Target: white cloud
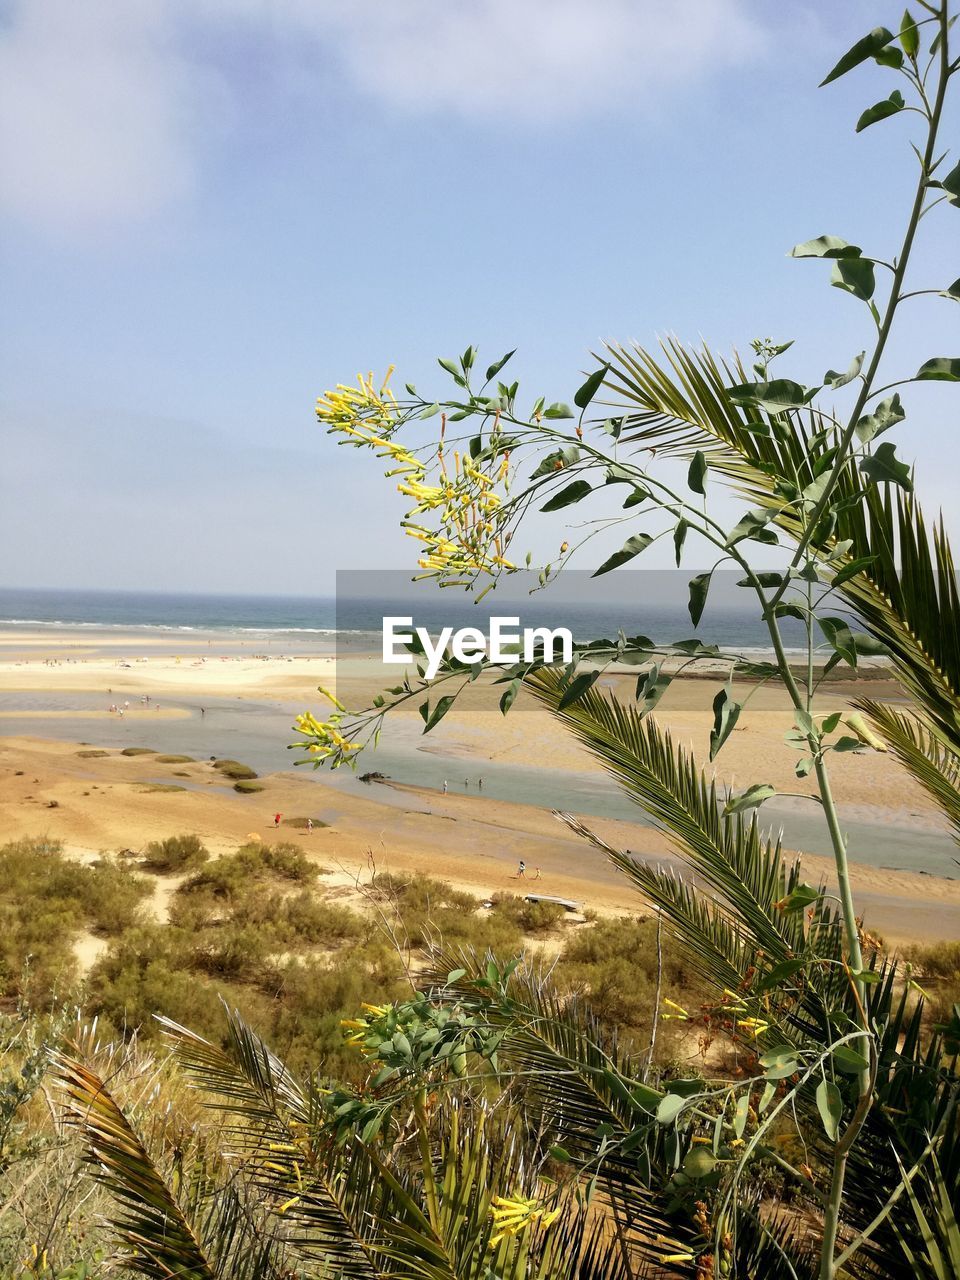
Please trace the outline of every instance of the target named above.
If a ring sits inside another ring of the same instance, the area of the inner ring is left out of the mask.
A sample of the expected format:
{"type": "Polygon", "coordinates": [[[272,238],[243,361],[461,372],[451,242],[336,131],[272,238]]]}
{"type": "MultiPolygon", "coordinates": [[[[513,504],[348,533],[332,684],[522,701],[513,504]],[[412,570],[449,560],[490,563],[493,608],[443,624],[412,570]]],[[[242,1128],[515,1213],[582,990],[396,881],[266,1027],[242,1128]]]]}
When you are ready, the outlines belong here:
{"type": "Polygon", "coordinates": [[[739,0],[687,0],[683,5],[656,0],[482,0],[472,3],[443,0],[410,0],[386,5],[380,0],[348,0],[335,8],[343,39],[341,56],[352,77],[364,90],[393,104],[413,110],[440,109],[467,115],[540,123],[600,109],[649,109],[665,89],[685,84],[708,69],[721,70],[755,56],[763,41],[739,0]]]}
{"type": "Polygon", "coordinates": [[[243,108],[244,78],[216,53],[225,33],[250,32],[270,54],[272,70],[304,93],[304,111],[315,109],[316,79],[334,66],[358,90],[396,110],[445,113],[536,127],[554,120],[596,111],[649,111],[694,78],[750,60],[763,45],[763,34],[747,13],[746,0],[607,0],[82,0],[12,0],[0,36],[0,210],[49,229],[81,233],[91,226],[123,224],[157,214],[193,187],[203,157],[233,105],[243,108]]]}

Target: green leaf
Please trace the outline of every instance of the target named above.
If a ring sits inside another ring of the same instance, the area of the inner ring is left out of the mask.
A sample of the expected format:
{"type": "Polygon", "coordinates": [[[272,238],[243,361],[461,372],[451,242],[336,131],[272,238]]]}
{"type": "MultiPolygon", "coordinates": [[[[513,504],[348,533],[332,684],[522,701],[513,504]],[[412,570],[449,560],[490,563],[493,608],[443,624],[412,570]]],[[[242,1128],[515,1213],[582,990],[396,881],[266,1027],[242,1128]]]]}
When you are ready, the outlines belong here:
{"type": "MultiPolygon", "coordinates": [[[[432,712],[425,716],[425,727],[423,731],[424,734],[429,733],[447,713],[456,699],[456,695],[446,695],[438,699],[438,700],[432,712]]],[[[423,714],[423,709],[421,706],[421,714],[423,714]]]]}
{"type": "Polygon", "coordinates": [[[649,491],[641,486],[637,486],[627,497],[622,504],[622,509],[626,510],[641,504],[650,497],[649,491]]]}
{"type": "Polygon", "coordinates": [[[913,485],[910,475],[910,468],[895,457],[895,445],[889,441],[879,445],[874,453],[862,459],[860,463],[860,471],[875,483],[887,482],[896,484],[908,492],[912,491],[913,485]]]}
{"type": "Polygon", "coordinates": [[[795,1049],[791,1046],[787,1045],[778,1047],[762,1055],[759,1060],[760,1064],[764,1069],[765,1077],[769,1082],[783,1079],[793,1074],[798,1070],[799,1064],[795,1049]]]}
{"type": "Polygon", "coordinates": [[[574,402],[578,408],[585,409],[590,403],[603,382],[611,365],[607,363],[592,373],[578,390],[575,395],[574,402]]]}
{"type": "Polygon", "coordinates": [[[440,412],[440,406],[438,402],[434,402],[422,411],[418,415],[421,420],[425,420],[430,418],[440,412]]]}
{"type": "Polygon", "coordinates": [[[952,300],[960,301],[960,278],[957,278],[946,290],[942,291],[941,295],[952,300]]]}
{"type": "Polygon", "coordinates": [[[781,413],[789,409],[805,407],[817,389],[805,388],[794,381],[787,379],[779,379],[768,382],[748,383],[736,385],[728,388],[728,394],[733,401],[740,405],[754,406],[772,414],[781,413]]]}
{"type": "Polygon", "coordinates": [[[692,491],[701,495],[705,495],[705,480],[708,468],[705,456],[702,451],[697,450],[690,463],[687,480],[688,486],[692,491]]]}
{"type": "Polygon", "coordinates": [[[830,1140],[835,1142],[839,1134],[843,1108],[841,1094],[836,1085],[830,1081],[823,1079],[818,1086],[816,1092],[816,1104],[827,1136],[830,1140]]]}
{"type": "Polygon", "coordinates": [[[651,536],[646,534],[636,534],[627,539],[622,548],[609,557],[591,576],[596,577],[609,572],[628,562],[647,548],[653,540],[651,536]]]}
{"type": "Polygon", "coordinates": [[[656,1120],[660,1125],[667,1125],[674,1122],[684,1107],[686,1099],[678,1094],[668,1093],[663,1098],[657,1107],[656,1120]]]}
{"type": "Polygon", "coordinates": [[[576,463],[580,457],[580,450],[574,444],[552,452],[544,457],[530,477],[531,480],[537,479],[544,475],[559,471],[576,463]]]}
{"type": "Polygon", "coordinates": [[[898,47],[888,46],[873,56],[878,65],[896,69],[900,69],[903,64],[903,52],[898,47]]]}
{"type": "Polygon", "coordinates": [[[544,410],[543,417],[549,419],[567,419],[575,416],[569,406],[561,402],[555,402],[544,410]]]}
{"type": "Polygon", "coordinates": [[[822,893],[813,886],[806,883],[797,884],[793,889],[779,905],[784,912],[789,913],[804,911],[820,899],[822,893]]]}
{"type": "Polygon", "coordinates": [[[453,377],[454,381],[461,387],[466,387],[466,382],[457,363],[452,360],[442,358],[438,358],[438,364],[453,377]]]}
{"type": "Polygon", "coordinates": [[[476,353],[474,348],[471,344],[466,350],[461,358],[461,363],[464,370],[467,371],[473,367],[476,353]]]}
{"type": "Polygon", "coordinates": [[[870,58],[874,57],[895,39],[893,33],[883,27],[878,27],[853,45],[836,64],[821,83],[821,87],[827,85],[870,58]]]}
{"type": "Polygon", "coordinates": [[[940,182],[941,188],[948,193],[951,198],[949,202],[954,205],[960,205],[960,163],[940,182]]]}
{"type": "Polygon", "coordinates": [[[447,978],[447,983],[452,984],[458,981],[466,974],[466,969],[462,968],[457,968],[448,973],[447,978]]]}
{"type": "Polygon", "coordinates": [[[919,50],[920,40],[918,27],[909,10],[905,10],[901,21],[899,39],[904,52],[909,58],[914,59],[919,50]]]}
{"type": "Polygon", "coordinates": [[[682,1167],[685,1174],[692,1179],[697,1180],[707,1177],[713,1172],[717,1164],[717,1159],[709,1148],[701,1145],[690,1149],[685,1156],[682,1167]]]}
{"type": "Polygon", "coordinates": [[[843,736],[831,745],[831,749],[836,752],[843,753],[867,749],[866,745],[857,738],[849,736],[843,736]]]}
{"type": "Polygon", "coordinates": [[[578,502],[590,494],[592,490],[590,484],[583,480],[576,480],[566,486],[553,496],[539,509],[543,512],[550,512],[558,510],[578,502]]]}
{"type": "Polygon", "coordinates": [[[928,360],[920,368],[916,376],[916,380],[960,381],[960,358],[939,357],[928,360]]]}
{"type": "Polygon", "coordinates": [[[873,294],[876,286],[874,264],[868,258],[841,259],[835,263],[831,273],[831,284],[864,301],[869,301],[873,294]]]}
{"type": "Polygon", "coordinates": [[[695,628],[700,622],[707,599],[712,571],[708,571],[695,576],[688,584],[689,591],[688,610],[695,628]]]}
{"type": "Polygon", "coordinates": [[[649,671],[638,676],[636,690],[637,701],[642,701],[643,705],[642,714],[647,715],[656,706],[671,683],[672,677],[662,674],[660,664],[654,664],[649,671]]]}
{"type": "Polygon", "coordinates": [[[500,698],[499,706],[502,714],[505,715],[509,712],[519,692],[522,682],[521,678],[515,678],[510,683],[500,698]]]}
{"type": "Polygon", "coordinates": [[[515,353],[516,348],[507,353],[497,361],[489,366],[486,371],[485,378],[487,382],[491,381],[503,368],[515,353]]]}
{"type": "Polygon", "coordinates": [[[831,586],[835,588],[843,583],[848,581],[857,575],[877,559],[875,555],[857,557],[844,566],[835,576],[832,581],[831,586]]]}
{"type": "Polygon", "coordinates": [[[788,256],[799,258],[825,258],[832,259],[860,257],[862,252],[860,247],[853,245],[838,237],[825,235],[812,240],[795,245],[788,256]]]}
{"type": "Polygon", "coordinates": [[[825,617],[816,619],[826,640],[837,653],[852,667],[857,667],[857,653],[850,627],[842,618],[834,617],[825,617]]]}
{"type": "Polygon", "coordinates": [[[689,528],[689,524],[685,519],[681,518],[675,527],[673,535],[676,563],[678,568],[680,567],[682,551],[689,528]]]}
{"type": "Polygon", "coordinates": [[[899,91],[895,90],[885,99],[878,102],[863,112],[859,118],[856,127],[856,133],[860,132],[873,124],[898,113],[904,109],[905,104],[903,96],[899,91]]]}
{"type": "Polygon", "coordinates": [[[856,1075],[868,1069],[869,1065],[868,1059],[858,1051],[846,1045],[840,1045],[834,1049],[831,1056],[833,1063],[837,1070],[850,1075],[856,1075]]]}
{"type": "Polygon", "coordinates": [[[774,966],[756,987],[757,994],[761,994],[767,991],[775,989],[806,967],[806,961],[800,958],[792,958],[781,962],[774,966]]]}
{"type": "Polygon", "coordinates": [[[824,384],[833,388],[839,388],[853,381],[860,373],[866,353],[861,351],[854,359],[844,374],[830,369],[824,376],[824,384]]]}
{"type": "Polygon", "coordinates": [[[760,533],[764,531],[766,526],[773,517],[774,513],[763,509],[754,509],[744,515],[738,523],[731,531],[726,540],[726,546],[732,546],[746,538],[757,538],[760,533]]]}
{"type": "Polygon", "coordinates": [[[754,784],[739,796],[730,798],[724,807],[722,815],[727,816],[760,806],[763,802],[777,794],[776,789],[768,784],[754,784]]]}
{"type": "Polygon", "coordinates": [[[562,710],[566,707],[577,701],[589,690],[599,677],[599,670],[589,672],[582,672],[569,682],[558,704],[558,710],[562,710]]]}
{"type": "Polygon", "coordinates": [[[733,699],[731,690],[726,686],[718,692],[713,701],[714,722],[710,737],[709,760],[713,761],[734,728],[743,706],[733,699]]]}
{"type": "Polygon", "coordinates": [[[862,442],[866,443],[899,422],[904,420],[905,416],[901,403],[899,394],[895,393],[877,404],[873,414],[862,417],[858,420],[855,428],[857,436],[862,442]]]}

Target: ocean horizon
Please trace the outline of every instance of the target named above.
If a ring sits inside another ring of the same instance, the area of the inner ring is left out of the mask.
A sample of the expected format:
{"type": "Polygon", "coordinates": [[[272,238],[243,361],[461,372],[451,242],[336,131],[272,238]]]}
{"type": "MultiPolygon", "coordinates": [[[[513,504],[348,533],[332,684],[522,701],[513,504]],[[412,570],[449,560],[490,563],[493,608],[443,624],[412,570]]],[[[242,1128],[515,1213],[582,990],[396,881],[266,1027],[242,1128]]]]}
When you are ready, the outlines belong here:
{"type": "MultiPolygon", "coordinates": [[[[494,613],[521,611],[525,620],[540,625],[569,626],[578,640],[615,637],[620,627],[629,635],[643,634],[662,644],[696,636],[704,642],[735,647],[753,653],[768,651],[770,638],[755,609],[726,601],[705,615],[699,628],[693,630],[684,601],[659,599],[646,604],[624,601],[573,601],[543,596],[532,601],[500,600],[491,593],[479,608],[468,597],[409,595],[404,598],[264,595],[0,588],[0,628],[12,629],[170,632],[279,637],[286,634],[307,643],[310,638],[380,638],[383,616],[396,610],[415,611],[416,622],[433,630],[447,624],[466,626],[494,613]]],[[[803,638],[801,626],[787,618],[784,639],[790,649],[801,649],[803,638]]]]}

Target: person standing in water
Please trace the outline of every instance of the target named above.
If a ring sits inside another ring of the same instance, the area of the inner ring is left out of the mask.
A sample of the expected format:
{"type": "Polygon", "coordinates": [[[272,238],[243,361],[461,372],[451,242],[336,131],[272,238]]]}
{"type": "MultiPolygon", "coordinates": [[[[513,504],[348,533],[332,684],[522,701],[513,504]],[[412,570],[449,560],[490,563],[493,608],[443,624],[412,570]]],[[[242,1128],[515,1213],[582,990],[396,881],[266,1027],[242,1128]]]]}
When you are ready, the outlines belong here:
{"type": "Polygon", "coordinates": [[[446,795],[448,790],[448,783],[446,779],[444,779],[442,785],[442,794],[446,795]]]}

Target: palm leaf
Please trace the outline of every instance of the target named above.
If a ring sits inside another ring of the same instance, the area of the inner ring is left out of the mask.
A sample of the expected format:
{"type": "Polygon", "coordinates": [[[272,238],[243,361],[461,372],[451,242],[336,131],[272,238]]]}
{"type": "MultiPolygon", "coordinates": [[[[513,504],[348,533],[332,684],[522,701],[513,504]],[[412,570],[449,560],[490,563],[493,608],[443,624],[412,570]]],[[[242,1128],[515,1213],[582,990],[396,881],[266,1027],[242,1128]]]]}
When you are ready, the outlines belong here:
{"type": "MultiPolygon", "coordinates": [[[[853,543],[837,567],[867,556],[873,559],[837,589],[872,635],[889,649],[898,678],[916,698],[944,742],[960,753],[960,602],[955,565],[941,521],[929,535],[921,510],[913,495],[871,484],[864,489],[852,459],[839,474],[836,496],[840,503],[834,529],[819,535],[818,549],[825,551],[848,539],[853,543]]],[[[635,446],[688,457],[696,449],[704,450],[711,468],[747,498],[771,511],[774,523],[793,538],[803,527],[796,507],[789,506],[773,491],[778,480],[802,485],[813,481],[815,462],[838,442],[838,432],[813,411],[784,413],[775,417],[740,408],[731,401],[726,388],[744,377],[742,366],[721,366],[707,350],[692,352],[673,340],[664,344],[661,362],[640,347],[610,347],[610,384],[618,407],[628,408],[622,440],[635,446]]]]}
{"type": "Polygon", "coordinates": [[[175,1275],[183,1280],[216,1280],[217,1259],[202,1246],[198,1233],[99,1075],[65,1052],[53,1057],[52,1075],[64,1099],[64,1113],[67,1124],[79,1131],[84,1140],[96,1180],[108,1190],[121,1208],[112,1224],[119,1237],[131,1251],[130,1266],[153,1280],[168,1280],[175,1275]]]}
{"type": "Polygon", "coordinates": [[[861,698],[855,704],[869,719],[896,755],[953,825],[955,838],[960,842],[960,755],[942,743],[941,739],[914,713],[901,711],[871,699],[861,698]]]}

